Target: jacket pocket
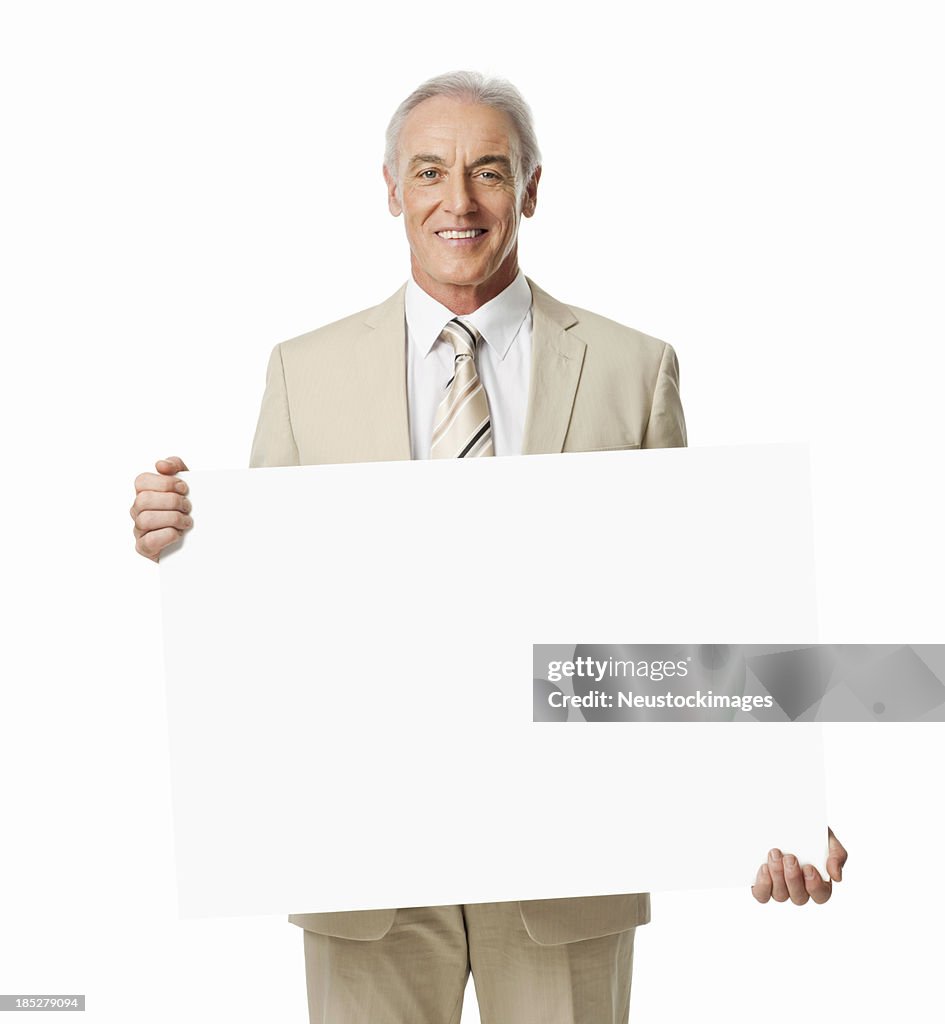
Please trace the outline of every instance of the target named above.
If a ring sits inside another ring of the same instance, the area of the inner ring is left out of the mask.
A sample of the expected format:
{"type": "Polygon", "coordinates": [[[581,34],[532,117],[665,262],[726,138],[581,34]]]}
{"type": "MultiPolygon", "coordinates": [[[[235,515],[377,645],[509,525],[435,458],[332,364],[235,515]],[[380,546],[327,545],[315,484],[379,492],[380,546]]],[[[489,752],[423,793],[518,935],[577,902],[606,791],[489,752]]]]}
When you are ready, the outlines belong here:
{"type": "Polygon", "coordinates": [[[580,450],[589,452],[602,451],[609,451],[632,450],[638,449],[641,447],[640,443],[623,443],[613,445],[589,447],[580,449],[580,450]]]}

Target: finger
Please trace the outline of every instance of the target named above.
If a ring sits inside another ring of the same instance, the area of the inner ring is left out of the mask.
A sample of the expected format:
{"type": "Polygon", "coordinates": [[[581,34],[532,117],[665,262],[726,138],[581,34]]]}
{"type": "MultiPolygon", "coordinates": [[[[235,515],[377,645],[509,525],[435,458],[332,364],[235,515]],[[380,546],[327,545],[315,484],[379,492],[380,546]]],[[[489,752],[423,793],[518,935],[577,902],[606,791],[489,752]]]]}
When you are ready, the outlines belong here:
{"type": "Polygon", "coordinates": [[[831,879],[838,882],[842,880],[842,869],[848,858],[848,854],[846,850],[837,838],[831,829],[828,829],[828,856],[826,864],[827,871],[831,879]]]}
{"type": "Polygon", "coordinates": [[[785,902],[789,897],[788,889],[784,879],[782,855],[780,850],[776,848],[770,850],[767,865],[772,881],[772,897],[777,903],[785,902]]]}
{"type": "MultiPolygon", "coordinates": [[[[158,562],[158,540],[155,534],[149,533],[145,533],[135,528],[133,532],[136,539],[135,549],[141,555],[155,562],[158,562]],[[144,543],[142,541],[143,537],[148,537],[148,541],[144,543]],[[152,546],[157,550],[151,551],[152,546]]],[[[181,534],[174,533],[179,537],[181,534]]]]}
{"type": "Polygon", "coordinates": [[[806,865],[803,870],[805,887],[811,899],[817,904],[822,904],[828,901],[832,894],[832,885],[829,879],[825,881],[817,869],[811,865],[806,865]]]}
{"type": "Polygon", "coordinates": [[[182,471],[187,471],[187,467],[184,463],[183,460],[176,456],[172,456],[168,458],[159,460],[154,464],[159,473],[166,474],[175,474],[182,471]]]}
{"type": "Polygon", "coordinates": [[[136,549],[139,553],[152,560],[157,561],[162,550],[180,539],[181,533],[172,527],[155,531],[149,531],[141,535],[136,542],[136,549]]]}
{"type": "Polygon", "coordinates": [[[810,897],[805,885],[805,880],[803,872],[797,858],[792,854],[785,854],[782,859],[785,881],[791,901],[796,905],[804,905],[808,902],[810,897]]]}
{"type": "Polygon", "coordinates": [[[192,518],[187,514],[178,511],[144,510],[135,517],[135,528],[144,533],[171,528],[182,532],[190,528],[193,524],[192,518]]]}
{"type": "Polygon", "coordinates": [[[175,491],[181,494],[186,494],[189,489],[185,482],[175,477],[149,473],[144,473],[135,478],[135,492],[147,490],[160,491],[175,491]]]}
{"type": "Polygon", "coordinates": [[[771,875],[766,864],[762,864],[756,876],[756,881],[752,888],[752,894],[757,901],[762,904],[766,903],[770,900],[772,892],[772,882],[771,875]]]}
{"type": "Polygon", "coordinates": [[[145,490],[137,493],[129,513],[134,518],[144,510],[173,510],[185,513],[189,513],[192,509],[192,504],[189,499],[179,494],[175,491],[166,491],[162,492],[145,490]]]}

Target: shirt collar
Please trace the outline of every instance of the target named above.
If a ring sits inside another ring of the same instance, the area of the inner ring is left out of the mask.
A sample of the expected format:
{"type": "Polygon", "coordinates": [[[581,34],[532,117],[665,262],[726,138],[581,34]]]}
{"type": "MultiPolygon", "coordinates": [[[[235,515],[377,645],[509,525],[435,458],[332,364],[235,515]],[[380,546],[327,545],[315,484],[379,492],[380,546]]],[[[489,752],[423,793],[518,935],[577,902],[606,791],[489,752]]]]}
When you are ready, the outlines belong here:
{"type": "MultiPolygon", "coordinates": [[[[531,291],[523,273],[519,271],[514,280],[498,295],[471,313],[459,318],[472,325],[500,359],[504,359],[530,310],[532,301],[531,291]]],[[[432,350],[444,326],[457,315],[428,294],[411,278],[407,284],[405,296],[405,315],[408,327],[424,359],[432,350]]]]}

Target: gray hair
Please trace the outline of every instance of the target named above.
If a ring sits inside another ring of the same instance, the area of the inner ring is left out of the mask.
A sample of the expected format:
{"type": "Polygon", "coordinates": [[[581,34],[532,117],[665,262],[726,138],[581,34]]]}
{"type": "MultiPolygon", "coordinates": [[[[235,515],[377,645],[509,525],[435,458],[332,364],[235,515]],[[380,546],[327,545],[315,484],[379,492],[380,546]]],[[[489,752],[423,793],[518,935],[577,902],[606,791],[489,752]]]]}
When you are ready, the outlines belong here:
{"type": "Polygon", "coordinates": [[[516,188],[520,193],[542,161],[532,121],[531,110],[519,91],[507,80],[471,71],[453,71],[431,78],[420,85],[398,106],[387,127],[384,164],[399,186],[397,159],[400,134],[405,121],[414,108],[427,99],[440,96],[450,97],[495,108],[507,114],[511,120],[517,136],[516,157],[516,188]]]}

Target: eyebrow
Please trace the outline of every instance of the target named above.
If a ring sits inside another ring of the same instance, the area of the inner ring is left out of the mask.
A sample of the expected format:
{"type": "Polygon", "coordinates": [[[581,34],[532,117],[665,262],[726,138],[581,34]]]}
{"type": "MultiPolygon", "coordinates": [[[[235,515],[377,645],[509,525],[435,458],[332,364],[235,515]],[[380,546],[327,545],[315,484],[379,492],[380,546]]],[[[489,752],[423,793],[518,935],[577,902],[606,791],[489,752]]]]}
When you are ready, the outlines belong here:
{"type": "MultiPolygon", "coordinates": [[[[485,155],[478,158],[469,166],[468,170],[474,170],[482,166],[493,164],[500,166],[510,175],[512,174],[512,167],[510,159],[503,155],[485,155]]],[[[443,157],[433,154],[417,154],[411,158],[408,166],[412,168],[420,164],[430,163],[445,166],[446,162],[443,157]]]]}

